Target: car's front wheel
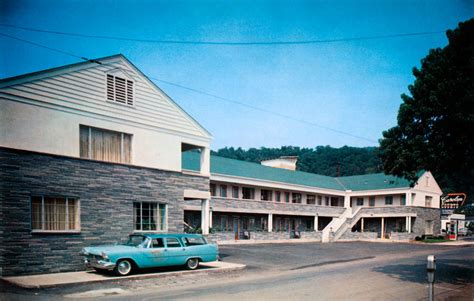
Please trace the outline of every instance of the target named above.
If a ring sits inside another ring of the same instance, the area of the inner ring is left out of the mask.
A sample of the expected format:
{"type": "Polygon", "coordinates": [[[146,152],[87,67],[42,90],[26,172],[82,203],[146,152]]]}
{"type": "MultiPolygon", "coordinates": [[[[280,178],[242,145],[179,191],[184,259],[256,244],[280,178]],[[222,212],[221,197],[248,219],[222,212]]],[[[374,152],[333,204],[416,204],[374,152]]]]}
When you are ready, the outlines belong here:
{"type": "Polygon", "coordinates": [[[114,270],[117,275],[121,276],[125,276],[129,275],[132,271],[133,269],[133,265],[131,261],[126,259],[123,259],[118,262],[114,270]]]}
{"type": "Polygon", "coordinates": [[[187,260],[186,264],[186,268],[190,270],[196,270],[199,265],[199,260],[196,258],[191,258],[187,260]]]}

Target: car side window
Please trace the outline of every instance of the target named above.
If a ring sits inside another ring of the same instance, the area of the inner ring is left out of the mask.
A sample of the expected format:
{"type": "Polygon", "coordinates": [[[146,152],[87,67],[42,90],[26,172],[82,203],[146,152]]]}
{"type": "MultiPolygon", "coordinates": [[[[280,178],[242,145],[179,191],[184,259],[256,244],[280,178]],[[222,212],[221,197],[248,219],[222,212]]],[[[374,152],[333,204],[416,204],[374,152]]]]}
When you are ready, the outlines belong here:
{"type": "Polygon", "coordinates": [[[207,244],[206,243],[203,238],[187,237],[183,239],[186,246],[190,246],[201,245],[207,244]]]}
{"type": "Polygon", "coordinates": [[[168,248],[172,248],[181,247],[180,243],[179,242],[176,238],[166,238],[167,246],[168,248]]]}
{"type": "Polygon", "coordinates": [[[156,238],[152,240],[152,248],[163,248],[164,246],[163,239],[161,238],[156,238]]]}

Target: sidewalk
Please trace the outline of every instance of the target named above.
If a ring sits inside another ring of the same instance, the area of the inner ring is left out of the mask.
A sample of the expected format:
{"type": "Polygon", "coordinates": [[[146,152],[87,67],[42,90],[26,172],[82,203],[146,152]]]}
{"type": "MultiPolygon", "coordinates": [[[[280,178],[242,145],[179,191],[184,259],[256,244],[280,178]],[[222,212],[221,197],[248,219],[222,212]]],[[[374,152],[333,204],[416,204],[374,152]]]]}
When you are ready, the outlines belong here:
{"type": "Polygon", "coordinates": [[[177,276],[182,274],[195,273],[207,273],[224,272],[245,269],[245,265],[226,262],[217,261],[213,262],[201,263],[197,270],[185,270],[165,272],[161,272],[137,274],[123,277],[105,274],[101,274],[94,271],[71,272],[46,274],[26,276],[22,276],[4,277],[3,280],[24,288],[42,288],[81,283],[86,283],[110,281],[115,281],[127,279],[133,279],[156,278],[172,276],[177,276]]]}

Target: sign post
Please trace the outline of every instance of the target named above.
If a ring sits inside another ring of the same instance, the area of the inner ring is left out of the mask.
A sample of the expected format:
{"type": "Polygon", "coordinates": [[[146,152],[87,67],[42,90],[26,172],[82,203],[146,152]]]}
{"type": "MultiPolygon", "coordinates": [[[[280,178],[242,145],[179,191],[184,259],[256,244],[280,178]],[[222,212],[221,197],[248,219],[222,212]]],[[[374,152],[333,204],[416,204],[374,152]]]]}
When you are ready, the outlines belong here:
{"type": "Polygon", "coordinates": [[[436,259],[434,255],[429,255],[427,258],[427,273],[429,285],[429,301],[433,301],[434,299],[434,285],[435,277],[436,263],[436,259]]]}

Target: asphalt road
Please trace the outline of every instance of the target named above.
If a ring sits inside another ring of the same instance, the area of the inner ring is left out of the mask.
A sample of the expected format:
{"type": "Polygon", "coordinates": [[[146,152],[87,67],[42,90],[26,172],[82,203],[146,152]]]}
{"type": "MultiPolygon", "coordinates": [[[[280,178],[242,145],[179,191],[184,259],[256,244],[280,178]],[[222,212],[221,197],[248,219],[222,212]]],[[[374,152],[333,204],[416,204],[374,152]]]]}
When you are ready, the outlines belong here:
{"type": "Polygon", "coordinates": [[[248,264],[248,268],[243,271],[194,275],[185,275],[163,279],[152,279],[72,286],[40,290],[17,290],[8,287],[0,300],[52,300],[56,299],[107,300],[179,300],[183,299],[202,300],[332,300],[421,300],[427,297],[426,266],[426,256],[432,254],[437,255],[437,266],[435,292],[437,300],[473,300],[474,266],[474,247],[452,247],[423,244],[371,243],[354,242],[350,243],[318,244],[320,243],[222,246],[220,251],[224,261],[248,264]]]}

